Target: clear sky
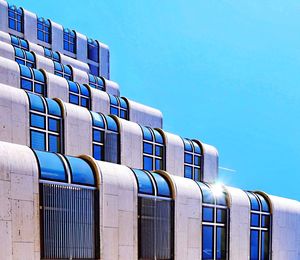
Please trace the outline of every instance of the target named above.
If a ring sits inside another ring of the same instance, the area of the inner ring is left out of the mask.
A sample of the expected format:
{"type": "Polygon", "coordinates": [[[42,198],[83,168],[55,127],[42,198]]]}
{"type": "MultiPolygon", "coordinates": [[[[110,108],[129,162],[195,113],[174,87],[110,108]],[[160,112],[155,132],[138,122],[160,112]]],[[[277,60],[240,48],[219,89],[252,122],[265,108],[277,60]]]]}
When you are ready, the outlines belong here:
{"type": "Polygon", "coordinates": [[[220,159],[220,167],[232,169],[234,171],[220,170],[220,178],[226,184],[250,190],[262,190],[268,193],[300,200],[300,172],[299,168],[300,154],[300,18],[300,2],[295,0],[205,0],[183,1],[171,0],[76,0],[26,1],[16,0],[10,2],[57,22],[65,26],[108,44],[111,50],[111,78],[119,83],[122,95],[159,109],[164,113],[164,129],[182,136],[199,139],[218,148],[220,159]]]}

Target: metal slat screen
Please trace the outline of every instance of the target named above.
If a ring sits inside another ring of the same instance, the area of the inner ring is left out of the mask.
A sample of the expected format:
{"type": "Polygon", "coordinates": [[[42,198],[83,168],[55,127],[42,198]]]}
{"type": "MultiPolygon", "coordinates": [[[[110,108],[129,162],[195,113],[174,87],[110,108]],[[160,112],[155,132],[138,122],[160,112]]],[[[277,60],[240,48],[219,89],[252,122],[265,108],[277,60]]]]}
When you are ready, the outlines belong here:
{"type": "Polygon", "coordinates": [[[139,223],[138,221],[139,229],[139,260],[154,259],[168,260],[173,259],[173,237],[174,233],[173,224],[173,201],[169,199],[145,197],[139,196],[138,211],[139,217],[138,215],[139,223]]]}
{"type": "Polygon", "coordinates": [[[42,252],[43,259],[97,259],[97,247],[98,243],[97,238],[98,225],[96,220],[98,215],[95,209],[95,202],[97,202],[96,190],[80,187],[47,183],[40,183],[41,204],[40,206],[42,223],[41,228],[43,229],[42,236],[42,252]]]}

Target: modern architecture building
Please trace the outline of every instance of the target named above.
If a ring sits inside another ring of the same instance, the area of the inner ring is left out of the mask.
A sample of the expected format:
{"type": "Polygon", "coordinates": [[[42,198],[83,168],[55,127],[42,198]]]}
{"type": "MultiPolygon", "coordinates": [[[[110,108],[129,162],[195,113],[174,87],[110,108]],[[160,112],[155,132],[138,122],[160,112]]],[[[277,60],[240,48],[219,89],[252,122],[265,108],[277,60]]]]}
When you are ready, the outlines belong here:
{"type": "Polygon", "coordinates": [[[0,260],[62,259],[149,260],[194,260],[198,259],[225,260],[300,260],[300,202],[267,194],[262,191],[247,191],[217,184],[218,170],[218,153],[216,148],[193,137],[186,138],[167,132],[163,128],[163,116],[159,110],[136,102],[120,95],[119,85],[110,78],[109,50],[108,46],[94,39],[16,6],[0,0],[0,203],[0,260]]]}

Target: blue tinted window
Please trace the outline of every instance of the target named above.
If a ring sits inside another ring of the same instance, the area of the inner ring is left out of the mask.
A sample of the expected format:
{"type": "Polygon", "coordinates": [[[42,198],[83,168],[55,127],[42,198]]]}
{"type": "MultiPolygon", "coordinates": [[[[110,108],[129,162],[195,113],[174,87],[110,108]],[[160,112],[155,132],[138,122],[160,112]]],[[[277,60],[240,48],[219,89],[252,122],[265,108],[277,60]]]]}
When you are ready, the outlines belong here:
{"type": "Polygon", "coordinates": [[[82,159],[69,156],[66,156],[66,158],[70,166],[72,179],[72,182],[77,184],[90,185],[96,185],[94,174],[90,166],[87,162],[82,159]]]}
{"type": "Polygon", "coordinates": [[[40,115],[35,114],[31,114],[30,118],[31,122],[31,126],[43,129],[45,129],[45,117],[40,115]]]}
{"type": "Polygon", "coordinates": [[[98,43],[94,40],[90,39],[89,38],[87,42],[88,46],[87,45],[88,49],[88,59],[92,60],[96,62],[99,62],[99,48],[98,43]]]}
{"type": "Polygon", "coordinates": [[[106,120],[107,125],[107,129],[115,132],[118,132],[118,126],[116,122],[113,118],[108,116],[104,116],[106,120]]]}
{"type": "Polygon", "coordinates": [[[208,186],[203,183],[199,182],[197,182],[201,189],[202,193],[203,203],[213,204],[215,203],[214,196],[211,190],[208,186]]]}
{"type": "Polygon", "coordinates": [[[264,197],[259,194],[255,194],[259,197],[262,207],[262,211],[266,212],[270,212],[269,206],[268,203],[264,197]]]}
{"type": "Polygon", "coordinates": [[[253,214],[252,212],[251,217],[251,226],[254,226],[259,227],[259,221],[260,215],[258,214],[253,214]]]}
{"type": "Polygon", "coordinates": [[[95,76],[99,76],[99,66],[91,65],[93,64],[88,64],[89,68],[90,75],[91,74],[95,76]]]}
{"type": "Polygon", "coordinates": [[[30,105],[30,109],[35,110],[41,112],[45,112],[45,109],[44,104],[41,97],[37,95],[29,93],[27,93],[28,97],[29,97],[30,105]]]}
{"type": "Polygon", "coordinates": [[[93,147],[93,158],[97,160],[103,160],[104,155],[103,154],[103,150],[102,146],[94,144],[93,147]]]}
{"type": "Polygon", "coordinates": [[[209,260],[213,259],[213,254],[214,256],[213,249],[213,227],[211,226],[206,226],[204,225],[202,229],[202,258],[205,259],[209,260]]]}
{"type": "Polygon", "coordinates": [[[222,223],[226,224],[227,218],[227,210],[225,209],[217,209],[217,221],[218,223],[222,223]]]}
{"type": "Polygon", "coordinates": [[[155,181],[157,186],[157,195],[160,196],[171,197],[171,192],[170,187],[166,179],[160,175],[156,173],[152,172],[154,173],[151,173],[154,178],[155,181]]]}
{"type": "Polygon", "coordinates": [[[49,149],[47,149],[51,152],[59,152],[60,150],[60,143],[59,136],[50,134],[49,137],[49,149]]]}
{"type": "Polygon", "coordinates": [[[248,192],[247,194],[248,194],[251,204],[251,210],[255,210],[259,211],[260,209],[259,203],[257,199],[253,194],[248,192]]]}
{"type": "Polygon", "coordinates": [[[144,139],[149,141],[153,141],[153,138],[150,130],[148,129],[150,128],[145,127],[141,127],[143,131],[143,135],[144,139]]]}
{"type": "Polygon", "coordinates": [[[148,143],[144,143],[144,152],[148,154],[152,154],[151,155],[153,154],[153,145],[148,143]]]}
{"type": "Polygon", "coordinates": [[[66,175],[64,166],[59,156],[53,153],[45,152],[36,150],[35,152],[38,159],[40,169],[40,173],[41,179],[51,180],[62,181],[67,181],[67,177],[66,175]]]}
{"type": "Polygon", "coordinates": [[[49,114],[57,116],[62,116],[61,108],[60,107],[58,103],[54,100],[46,98],[46,100],[48,108],[49,114]]]}
{"type": "Polygon", "coordinates": [[[143,169],[146,170],[153,170],[153,159],[152,157],[144,156],[143,161],[143,169]]]}
{"type": "Polygon", "coordinates": [[[64,38],[63,40],[64,50],[74,53],[76,53],[76,36],[75,32],[68,29],[64,29],[64,38]]]}
{"type": "Polygon", "coordinates": [[[223,227],[217,227],[217,231],[216,254],[216,259],[223,260],[227,259],[226,258],[226,229],[223,227]]]}
{"type": "Polygon", "coordinates": [[[8,22],[9,28],[17,31],[23,33],[24,29],[23,28],[23,12],[21,8],[17,8],[16,6],[12,5],[8,5],[8,22]]]}
{"type": "Polygon", "coordinates": [[[38,39],[47,43],[51,43],[51,25],[49,21],[50,20],[45,20],[44,18],[40,17],[37,21],[37,37],[38,39]]]}
{"type": "Polygon", "coordinates": [[[105,89],[104,80],[103,82],[102,78],[96,76],[91,74],[89,74],[89,85],[94,88],[99,89],[104,91],[105,89]]]}
{"type": "Polygon", "coordinates": [[[153,132],[155,137],[155,141],[158,143],[163,144],[164,142],[163,143],[163,138],[161,134],[157,130],[153,129],[153,132]]]}
{"type": "Polygon", "coordinates": [[[185,178],[189,178],[192,179],[192,167],[190,166],[184,166],[184,176],[185,178]]]}
{"type": "Polygon", "coordinates": [[[30,131],[31,135],[31,148],[41,150],[46,150],[45,135],[45,133],[33,130],[30,131]]]}
{"type": "Polygon", "coordinates": [[[262,232],[262,233],[261,244],[262,242],[261,249],[262,247],[261,252],[261,256],[262,254],[261,260],[269,260],[269,253],[270,255],[269,248],[269,243],[270,245],[269,236],[269,232],[263,231],[262,232]]]}
{"type": "Polygon", "coordinates": [[[202,215],[203,217],[203,221],[208,222],[213,222],[214,220],[214,208],[208,207],[203,207],[203,211],[202,215]]]}
{"type": "Polygon", "coordinates": [[[250,241],[251,246],[250,247],[250,260],[260,260],[259,257],[259,232],[256,230],[251,230],[250,241]]]}
{"type": "Polygon", "coordinates": [[[133,171],[137,179],[138,183],[138,192],[141,193],[145,194],[154,195],[154,189],[153,185],[149,176],[145,171],[134,169],[133,171]]]}
{"type": "Polygon", "coordinates": [[[104,128],[105,128],[105,125],[103,117],[99,114],[91,111],[91,113],[93,121],[93,125],[97,127],[104,128]]]}
{"type": "Polygon", "coordinates": [[[29,46],[27,41],[18,37],[11,35],[11,44],[15,47],[17,47],[27,51],[29,51],[29,46]]]}

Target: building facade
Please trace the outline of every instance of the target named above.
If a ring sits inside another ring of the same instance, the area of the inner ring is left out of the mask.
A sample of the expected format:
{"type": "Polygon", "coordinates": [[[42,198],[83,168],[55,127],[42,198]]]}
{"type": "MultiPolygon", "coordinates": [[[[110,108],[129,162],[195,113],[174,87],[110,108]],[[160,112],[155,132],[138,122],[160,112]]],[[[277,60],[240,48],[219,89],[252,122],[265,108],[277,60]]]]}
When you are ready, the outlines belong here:
{"type": "Polygon", "coordinates": [[[0,230],[0,260],[15,259],[101,259],[184,260],[188,259],[235,260],[300,260],[300,202],[270,195],[260,191],[247,191],[217,184],[218,170],[218,153],[216,148],[192,137],[186,138],[163,131],[163,116],[159,110],[136,102],[120,95],[119,85],[110,79],[109,49],[107,45],[21,8],[0,0],[0,230]]]}

